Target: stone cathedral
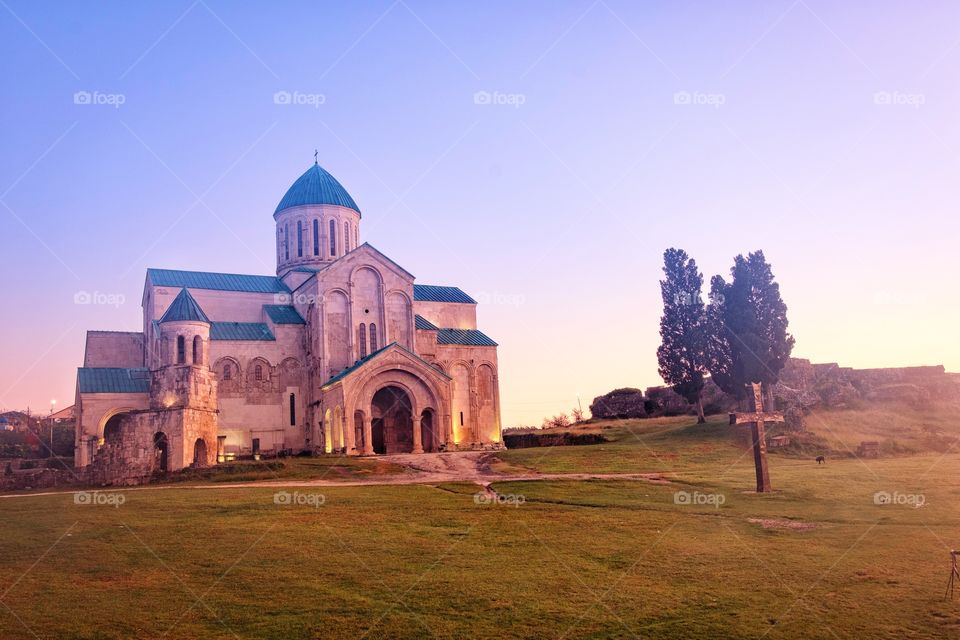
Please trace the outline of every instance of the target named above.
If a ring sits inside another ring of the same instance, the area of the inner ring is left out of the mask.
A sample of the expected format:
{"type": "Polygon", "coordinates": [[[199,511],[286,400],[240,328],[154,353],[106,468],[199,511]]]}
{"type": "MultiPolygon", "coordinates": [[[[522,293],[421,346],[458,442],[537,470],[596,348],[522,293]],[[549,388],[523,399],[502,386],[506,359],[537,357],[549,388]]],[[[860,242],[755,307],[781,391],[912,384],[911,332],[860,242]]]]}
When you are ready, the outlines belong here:
{"type": "Polygon", "coordinates": [[[362,455],[502,448],[496,343],[476,328],[476,301],[457,287],[417,284],[413,275],[360,238],[361,209],[333,176],[315,163],[289,187],[275,211],[277,272],[275,276],[148,269],[142,297],[143,327],[137,332],[89,331],[77,380],[76,465],[102,469],[104,479],[133,478],[249,456],[308,453],[362,455]]]}

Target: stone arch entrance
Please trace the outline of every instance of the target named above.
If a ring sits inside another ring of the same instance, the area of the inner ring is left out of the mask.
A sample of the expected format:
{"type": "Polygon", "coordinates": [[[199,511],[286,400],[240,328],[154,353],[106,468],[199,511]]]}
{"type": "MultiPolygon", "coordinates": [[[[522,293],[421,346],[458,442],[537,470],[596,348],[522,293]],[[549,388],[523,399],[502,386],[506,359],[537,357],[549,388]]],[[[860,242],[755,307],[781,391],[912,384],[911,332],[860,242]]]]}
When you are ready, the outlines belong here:
{"type": "Polygon", "coordinates": [[[399,386],[389,385],[380,389],[375,393],[371,404],[372,420],[372,441],[374,453],[382,454],[389,453],[410,453],[414,450],[413,433],[413,412],[411,400],[406,391],[399,386]]]}
{"type": "Polygon", "coordinates": [[[208,458],[206,442],[202,438],[198,438],[194,445],[194,453],[192,466],[197,467],[206,467],[208,458]]]}
{"type": "Polygon", "coordinates": [[[109,418],[104,426],[103,435],[104,444],[112,444],[120,442],[120,424],[125,414],[116,414],[109,418]]]}
{"type": "Polygon", "coordinates": [[[153,437],[155,461],[154,469],[162,473],[167,473],[169,461],[169,444],[166,434],[162,432],[156,432],[153,437]]]}
{"type": "Polygon", "coordinates": [[[421,432],[421,439],[422,447],[424,452],[431,452],[435,451],[439,440],[435,431],[435,426],[436,422],[433,410],[428,408],[423,411],[420,418],[419,425],[421,432]]]}

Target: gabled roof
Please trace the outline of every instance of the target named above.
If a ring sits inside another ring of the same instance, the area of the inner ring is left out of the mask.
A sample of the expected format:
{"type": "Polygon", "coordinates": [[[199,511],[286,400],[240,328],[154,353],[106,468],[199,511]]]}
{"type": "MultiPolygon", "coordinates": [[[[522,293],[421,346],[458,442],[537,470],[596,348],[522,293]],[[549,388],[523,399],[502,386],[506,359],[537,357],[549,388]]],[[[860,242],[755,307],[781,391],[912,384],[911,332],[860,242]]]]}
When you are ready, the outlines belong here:
{"type": "Polygon", "coordinates": [[[199,305],[186,288],[184,287],[168,308],[160,320],[160,323],[184,321],[192,321],[209,323],[209,319],[199,305]]]}
{"type": "Polygon", "coordinates": [[[497,343],[480,331],[475,329],[455,329],[447,328],[438,330],[437,341],[438,344],[473,346],[498,346],[497,343]]]}
{"type": "Polygon", "coordinates": [[[415,328],[419,330],[439,330],[439,328],[426,319],[419,315],[415,315],[415,328]]]}
{"type": "Polygon", "coordinates": [[[429,367],[442,376],[449,379],[449,375],[435,367],[395,341],[389,344],[357,361],[353,364],[339,372],[322,385],[322,388],[327,387],[343,379],[363,366],[367,363],[393,347],[400,350],[409,356],[429,367]]]}
{"type": "Polygon", "coordinates": [[[147,278],[150,283],[156,286],[176,287],[183,288],[256,293],[288,293],[289,289],[280,279],[274,276],[247,275],[223,273],[170,270],[149,268],[147,272],[147,278]]]}
{"type": "Polygon", "coordinates": [[[264,305],[263,307],[271,321],[275,324],[297,324],[301,325],[305,324],[305,320],[296,309],[296,308],[290,305],[264,305]]]}
{"type": "Polygon", "coordinates": [[[78,389],[80,393],[149,393],[150,375],[148,368],[100,368],[80,367],[78,371],[78,389]]]}
{"type": "Polygon", "coordinates": [[[295,181],[287,191],[278,205],[274,215],[285,209],[305,205],[335,205],[345,207],[361,213],[354,200],[342,185],[334,177],[316,163],[295,181]]]}
{"type": "Polygon", "coordinates": [[[274,341],[275,337],[268,327],[265,323],[231,322],[212,322],[210,332],[210,340],[262,341],[274,341]]]}
{"type": "Polygon", "coordinates": [[[416,284],[414,286],[414,301],[478,304],[475,300],[457,287],[416,284]]]}

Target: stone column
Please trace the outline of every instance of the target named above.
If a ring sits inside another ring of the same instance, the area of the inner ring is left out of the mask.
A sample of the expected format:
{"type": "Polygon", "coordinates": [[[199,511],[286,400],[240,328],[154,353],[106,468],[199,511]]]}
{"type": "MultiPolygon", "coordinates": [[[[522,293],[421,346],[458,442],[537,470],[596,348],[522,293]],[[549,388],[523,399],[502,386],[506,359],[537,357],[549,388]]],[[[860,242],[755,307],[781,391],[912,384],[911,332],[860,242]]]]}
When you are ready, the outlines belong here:
{"type": "Polygon", "coordinates": [[[364,414],[363,423],[364,442],[363,453],[365,455],[373,455],[374,453],[372,441],[372,417],[364,414]]]}
{"type": "Polygon", "coordinates": [[[356,454],[355,430],[352,425],[353,420],[348,420],[346,415],[343,415],[341,419],[341,423],[345,440],[345,453],[348,455],[352,455],[356,454]]]}
{"type": "Polygon", "coordinates": [[[411,419],[413,431],[413,453],[417,454],[420,453],[424,453],[422,442],[422,432],[421,419],[415,416],[411,419]]]}

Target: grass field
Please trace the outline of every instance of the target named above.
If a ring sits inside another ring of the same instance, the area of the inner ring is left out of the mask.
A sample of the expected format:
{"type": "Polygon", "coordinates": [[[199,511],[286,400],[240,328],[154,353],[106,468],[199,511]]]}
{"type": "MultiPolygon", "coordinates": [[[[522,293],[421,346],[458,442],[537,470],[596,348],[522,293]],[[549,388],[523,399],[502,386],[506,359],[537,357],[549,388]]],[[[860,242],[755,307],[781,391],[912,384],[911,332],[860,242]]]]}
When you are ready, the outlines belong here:
{"type": "MultiPolygon", "coordinates": [[[[495,468],[552,472],[662,472],[670,483],[612,480],[494,483],[503,505],[475,499],[473,484],[296,488],[301,504],[275,504],[276,487],[196,489],[179,482],[156,489],[124,491],[120,506],[76,504],[73,494],[0,499],[0,638],[581,638],[904,638],[942,638],[960,635],[960,600],[945,600],[950,546],[960,546],[960,455],[943,451],[866,460],[838,457],[818,466],[809,458],[771,455],[772,495],[753,495],[753,462],[719,418],[699,427],[686,418],[589,425],[612,440],[602,445],[507,451],[495,468]],[[890,494],[895,504],[875,504],[876,492],[890,494]]],[[[374,461],[296,460],[261,477],[353,477],[401,471],[374,461]]],[[[864,424],[878,425],[874,418],[836,414],[828,438],[859,438],[864,424]]],[[[210,479],[253,479],[247,469],[210,479]]]]}

